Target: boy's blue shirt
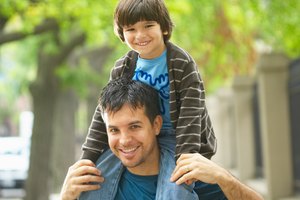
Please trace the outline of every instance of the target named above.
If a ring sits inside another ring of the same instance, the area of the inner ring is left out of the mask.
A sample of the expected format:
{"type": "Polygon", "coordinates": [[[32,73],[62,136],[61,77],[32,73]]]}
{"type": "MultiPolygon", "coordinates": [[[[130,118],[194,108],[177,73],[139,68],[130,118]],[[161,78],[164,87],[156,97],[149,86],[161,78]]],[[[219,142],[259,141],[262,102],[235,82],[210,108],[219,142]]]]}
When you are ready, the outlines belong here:
{"type": "Polygon", "coordinates": [[[132,79],[142,82],[154,88],[159,92],[160,100],[160,109],[163,119],[163,124],[162,129],[172,129],[172,125],[170,115],[170,107],[169,103],[170,95],[170,88],[168,71],[167,62],[167,49],[159,57],[152,59],[145,59],[138,57],[134,74],[132,79]]]}

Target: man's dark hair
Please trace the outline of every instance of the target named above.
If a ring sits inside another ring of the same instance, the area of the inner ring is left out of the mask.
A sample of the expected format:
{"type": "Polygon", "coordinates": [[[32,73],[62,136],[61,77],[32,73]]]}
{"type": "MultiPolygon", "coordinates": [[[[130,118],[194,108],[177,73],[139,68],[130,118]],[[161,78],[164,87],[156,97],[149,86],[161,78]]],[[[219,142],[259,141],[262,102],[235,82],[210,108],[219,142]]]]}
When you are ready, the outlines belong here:
{"type": "Polygon", "coordinates": [[[149,119],[152,124],[157,115],[160,115],[159,100],[158,92],[152,87],[141,82],[129,79],[125,77],[122,77],[117,79],[111,80],[103,89],[100,95],[99,102],[99,107],[102,113],[105,112],[111,113],[115,113],[121,109],[124,104],[128,104],[134,109],[140,108],[144,107],[145,113],[149,119]]]}
{"type": "Polygon", "coordinates": [[[142,20],[149,21],[156,21],[161,27],[163,33],[166,32],[168,33],[164,37],[165,42],[169,40],[171,36],[173,27],[173,23],[169,15],[169,13],[165,5],[163,0],[120,0],[115,10],[114,17],[114,26],[115,32],[124,43],[125,40],[123,30],[124,26],[132,25],[142,20]]]}

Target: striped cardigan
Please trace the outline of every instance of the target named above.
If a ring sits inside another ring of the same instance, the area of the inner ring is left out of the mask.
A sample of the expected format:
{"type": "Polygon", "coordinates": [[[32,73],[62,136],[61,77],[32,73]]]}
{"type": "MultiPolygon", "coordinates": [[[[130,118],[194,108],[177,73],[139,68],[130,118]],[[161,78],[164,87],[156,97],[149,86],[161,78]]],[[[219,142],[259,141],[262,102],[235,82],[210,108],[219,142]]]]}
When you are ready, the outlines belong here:
{"type": "MultiPolygon", "coordinates": [[[[216,140],[210,119],[205,104],[205,94],[203,82],[198,71],[197,65],[190,55],[184,50],[175,45],[170,42],[167,42],[167,62],[170,85],[170,110],[171,122],[176,133],[176,160],[182,153],[195,153],[197,152],[210,159],[215,154],[217,145],[216,140]]],[[[92,120],[86,140],[82,147],[83,152],[82,157],[89,159],[95,162],[101,154],[108,146],[106,128],[101,115],[99,108],[97,107],[92,120]]],[[[111,80],[122,76],[127,76],[132,79],[135,68],[138,55],[135,51],[129,51],[127,54],[117,61],[111,72],[111,80]]]]}

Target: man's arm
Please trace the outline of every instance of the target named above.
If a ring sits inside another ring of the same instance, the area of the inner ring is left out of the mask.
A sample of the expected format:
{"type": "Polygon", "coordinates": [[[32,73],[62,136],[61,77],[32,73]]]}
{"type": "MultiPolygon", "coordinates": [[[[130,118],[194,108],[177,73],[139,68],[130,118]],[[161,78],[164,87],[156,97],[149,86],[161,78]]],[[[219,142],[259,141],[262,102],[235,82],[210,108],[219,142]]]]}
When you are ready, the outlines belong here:
{"type": "Polygon", "coordinates": [[[64,181],[60,195],[60,200],[73,200],[78,198],[81,192],[93,190],[96,190],[100,188],[100,185],[94,183],[100,183],[104,181],[104,179],[101,175],[100,171],[96,168],[93,162],[89,160],[79,160],[73,165],[69,168],[68,172],[64,181]]]}
{"type": "Polygon", "coordinates": [[[252,189],[241,182],[230,173],[226,170],[210,160],[197,153],[195,154],[185,154],[181,155],[177,161],[177,165],[171,177],[171,181],[176,181],[177,184],[185,183],[190,184],[192,181],[199,180],[206,183],[213,184],[218,184],[224,193],[226,197],[230,200],[237,200],[235,199],[244,200],[263,200],[262,196],[260,195],[252,189]]]}

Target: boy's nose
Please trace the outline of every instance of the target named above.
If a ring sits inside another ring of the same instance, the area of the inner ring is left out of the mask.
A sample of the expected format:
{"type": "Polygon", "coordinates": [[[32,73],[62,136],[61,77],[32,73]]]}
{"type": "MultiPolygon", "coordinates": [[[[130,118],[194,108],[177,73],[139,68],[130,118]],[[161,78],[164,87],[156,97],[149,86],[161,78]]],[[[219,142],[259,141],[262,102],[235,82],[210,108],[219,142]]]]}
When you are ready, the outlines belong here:
{"type": "Polygon", "coordinates": [[[138,31],[136,37],[137,38],[139,39],[144,37],[145,35],[144,31],[138,31]]]}

